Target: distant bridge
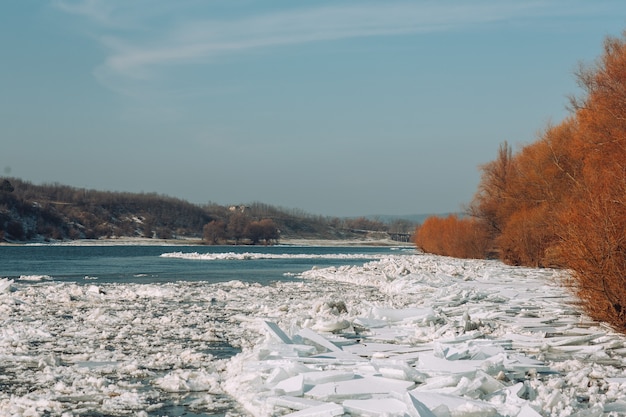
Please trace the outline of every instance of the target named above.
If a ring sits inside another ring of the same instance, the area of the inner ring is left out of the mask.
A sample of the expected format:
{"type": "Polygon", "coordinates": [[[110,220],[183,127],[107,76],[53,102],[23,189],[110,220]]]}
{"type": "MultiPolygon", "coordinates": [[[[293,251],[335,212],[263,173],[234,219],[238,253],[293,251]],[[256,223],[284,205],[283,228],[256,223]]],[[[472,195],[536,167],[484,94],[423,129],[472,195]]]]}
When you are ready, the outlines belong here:
{"type": "Polygon", "coordinates": [[[346,229],[353,233],[370,234],[384,234],[388,235],[391,240],[395,241],[409,243],[407,242],[412,242],[412,238],[413,234],[411,233],[395,232],[388,232],[371,230],[359,229],[346,229]]]}
{"type": "Polygon", "coordinates": [[[407,243],[412,241],[412,233],[392,233],[390,232],[388,233],[391,239],[392,240],[400,242],[405,242],[407,243]]]}

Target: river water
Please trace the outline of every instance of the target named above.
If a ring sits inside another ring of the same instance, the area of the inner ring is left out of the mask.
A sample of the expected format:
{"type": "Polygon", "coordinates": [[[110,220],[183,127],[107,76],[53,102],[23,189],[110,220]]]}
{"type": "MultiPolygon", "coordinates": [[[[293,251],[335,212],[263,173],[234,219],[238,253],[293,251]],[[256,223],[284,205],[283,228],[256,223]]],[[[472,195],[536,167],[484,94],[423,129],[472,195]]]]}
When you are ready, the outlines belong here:
{"type": "Polygon", "coordinates": [[[104,283],[162,283],[182,281],[204,281],[213,283],[235,280],[265,284],[292,279],[294,275],[315,267],[339,266],[363,262],[398,252],[398,248],[374,247],[234,246],[74,246],[51,245],[0,246],[0,278],[9,278],[18,281],[44,281],[104,283]],[[166,254],[196,254],[201,256],[192,257],[160,256],[166,254]],[[216,255],[209,259],[202,255],[216,255]]]}

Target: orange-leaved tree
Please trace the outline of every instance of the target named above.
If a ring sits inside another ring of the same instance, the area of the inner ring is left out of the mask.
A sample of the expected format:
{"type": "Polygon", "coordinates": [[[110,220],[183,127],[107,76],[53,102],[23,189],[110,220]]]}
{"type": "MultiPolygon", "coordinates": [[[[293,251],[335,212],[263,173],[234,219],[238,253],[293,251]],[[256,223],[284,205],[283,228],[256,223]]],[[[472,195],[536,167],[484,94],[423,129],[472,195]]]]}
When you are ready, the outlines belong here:
{"type": "Polygon", "coordinates": [[[415,245],[426,252],[442,255],[463,258],[485,258],[490,245],[487,233],[485,227],[481,225],[479,220],[472,218],[460,218],[455,215],[450,215],[444,218],[433,216],[427,218],[422,225],[417,228],[414,237],[415,245]]]}
{"type": "Polygon", "coordinates": [[[606,321],[622,331],[626,331],[626,34],[621,38],[606,38],[602,57],[592,67],[582,67],[576,76],[586,95],[572,100],[572,116],[555,126],[549,126],[537,140],[513,154],[506,144],[501,147],[496,160],[484,166],[479,190],[470,207],[473,214],[487,225],[502,260],[514,264],[538,266],[555,265],[570,269],[572,273],[570,283],[585,309],[593,318],[606,321]]]}
{"type": "MultiPolygon", "coordinates": [[[[606,321],[619,330],[626,332],[626,31],[621,38],[610,37],[605,40],[603,54],[592,67],[582,66],[576,75],[585,95],[571,100],[572,115],[556,126],[550,126],[532,143],[513,153],[506,141],[500,148],[496,159],[482,167],[482,175],[478,190],[468,210],[472,218],[428,218],[416,233],[416,244],[425,251],[463,257],[468,256],[469,236],[478,236],[479,241],[491,242],[503,261],[513,264],[537,266],[559,266],[572,271],[570,283],[586,311],[595,319],[606,321]]],[[[469,256],[480,256],[481,249],[469,256]]]]}
{"type": "Polygon", "coordinates": [[[572,153],[569,146],[577,126],[574,120],[570,118],[556,126],[549,126],[535,142],[522,148],[512,159],[513,169],[508,182],[507,195],[507,210],[504,222],[496,239],[496,246],[500,249],[501,259],[509,264],[535,266],[549,266],[555,263],[553,246],[559,242],[559,233],[556,220],[563,207],[567,202],[572,189],[576,184],[580,169],[580,163],[572,153]]]}
{"type": "Polygon", "coordinates": [[[499,147],[497,158],[493,161],[486,164],[481,167],[482,175],[478,190],[470,206],[469,211],[472,216],[481,220],[491,238],[494,239],[501,234],[502,230],[514,207],[510,198],[510,180],[514,170],[513,165],[512,148],[505,142],[499,147]]]}
{"type": "Polygon", "coordinates": [[[573,270],[572,286],[592,317],[606,321],[622,331],[626,331],[626,33],[620,38],[606,38],[602,57],[593,67],[581,68],[578,74],[579,82],[587,96],[572,101],[578,126],[577,134],[573,138],[571,148],[582,163],[582,168],[576,184],[572,189],[568,206],[560,215],[561,240],[557,251],[563,266],[573,270]]]}

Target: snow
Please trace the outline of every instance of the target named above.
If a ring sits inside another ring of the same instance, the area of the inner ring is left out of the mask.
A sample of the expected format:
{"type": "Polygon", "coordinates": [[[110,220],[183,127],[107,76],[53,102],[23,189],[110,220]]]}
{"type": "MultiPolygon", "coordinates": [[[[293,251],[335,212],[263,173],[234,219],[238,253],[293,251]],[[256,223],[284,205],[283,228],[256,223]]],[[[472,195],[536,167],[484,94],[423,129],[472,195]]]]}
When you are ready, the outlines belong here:
{"type": "Polygon", "coordinates": [[[177,251],[179,252],[170,252],[161,254],[161,257],[168,258],[173,258],[191,260],[213,261],[218,260],[252,260],[275,259],[339,259],[343,260],[360,259],[364,260],[381,258],[383,255],[371,254],[344,254],[340,253],[332,254],[279,254],[251,252],[240,253],[230,252],[209,253],[187,252],[177,251]]]}
{"type": "Polygon", "coordinates": [[[496,261],[465,260],[401,253],[358,265],[315,269],[301,273],[301,280],[263,285],[238,281],[215,283],[181,281],[163,284],[82,284],[51,281],[43,276],[16,280],[0,279],[0,416],[25,415],[171,415],[288,416],[477,416],[535,417],[540,416],[618,416],[626,412],[625,338],[604,325],[589,320],[561,284],[566,273],[557,270],[508,267],[496,261]]]}
{"type": "Polygon", "coordinates": [[[20,281],[37,281],[52,280],[52,277],[51,277],[47,275],[21,275],[19,278],[20,281]]]}

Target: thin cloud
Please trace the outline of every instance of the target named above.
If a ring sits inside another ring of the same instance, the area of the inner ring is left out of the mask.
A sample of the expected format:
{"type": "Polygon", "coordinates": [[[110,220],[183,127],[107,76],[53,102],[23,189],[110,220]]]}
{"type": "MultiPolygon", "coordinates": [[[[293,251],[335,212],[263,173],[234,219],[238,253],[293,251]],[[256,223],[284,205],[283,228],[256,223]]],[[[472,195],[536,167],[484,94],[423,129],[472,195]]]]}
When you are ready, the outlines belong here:
{"type": "Polygon", "coordinates": [[[109,4],[101,2],[97,0],[85,0],[81,2],[71,2],[59,0],[54,2],[54,6],[67,13],[82,16],[101,24],[108,26],[111,20],[111,15],[114,8],[112,3],[109,4]]]}
{"type": "Polygon", "coordinates": [[[129,9],[126,5],[113,1],[91,0],[80,0],[76,1],[62,0],[56,0],[51,4],[58,9],[68,14],[80,17],[96,25],[100,28],[117,29],[127,29],[136,27],[138,22],[133,13],[129,13],[129,9]]]}
{"type": "Polygon", "coordinates": [[[96,37],[109,53],[103,64],[95,70],[96,76],[107,85],[124,80],[148,79],[162,67],[208,61],[225,54],[240,53],[256,49],[362,37],[389,36],[453,30],[489,23],[556,13],[542,2],[483,2],[441,3],[437,2],[377,3],[339,3],[313,8],[302,8],[224,20],[208,19],[182,20],[180,13],[169,25],[166,16],[158,16],[166,21],[156,29],[145,22],[163,10],[156,7],[149,8],[149,18],[136,7],[129,9],[128,3],[119,3],[125,12],[120,12],[111,1],[89,0],[70,3],[66,0],[59,0],[56,4],[59,9],[91,20],[101,27],[101,34],[96,37]],[[132,31],[118,29],[133,20],[142,30],[132,31]]]}
{"type": "Polygon", "coordinates": [[[331,6],[313,9],[300,9],[225,21],[208,20],[189,22],[172,29],[160,39],[154,40],[105,42],[110,48],[111,54],[104,63],[109,69],[122,75],[133,76],[155,66],[186,63],[209,58],[226,53],[241,52],[246,50],[361,37],[398,35],[446,30],[458,27],[505,20],[526,12],[528,6],[516,5],[480,7],[464,5],[459,6],[403,4],[391,6],[386,3],[377,5],[331,6]]]}

